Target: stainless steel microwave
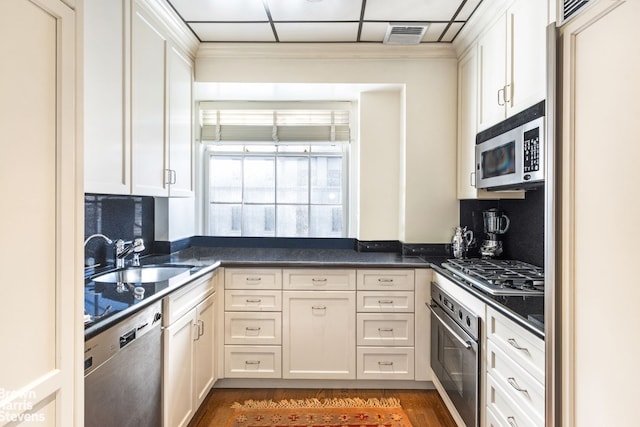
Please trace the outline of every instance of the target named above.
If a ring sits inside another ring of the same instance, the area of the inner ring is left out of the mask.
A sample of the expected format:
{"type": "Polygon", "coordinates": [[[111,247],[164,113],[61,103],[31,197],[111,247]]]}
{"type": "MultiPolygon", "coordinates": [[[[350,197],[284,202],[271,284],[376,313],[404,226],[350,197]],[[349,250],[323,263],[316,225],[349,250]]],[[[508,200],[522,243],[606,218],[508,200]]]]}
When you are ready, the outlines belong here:
{"type": "Polygon", "coordinates": [[[505,190],[526,189],[543,184],[544,180],[545,126],[544,101],[479,134],[476,139],[476,150],[475,154],[476,170],[476,188],[491,190],[505,190]]]}

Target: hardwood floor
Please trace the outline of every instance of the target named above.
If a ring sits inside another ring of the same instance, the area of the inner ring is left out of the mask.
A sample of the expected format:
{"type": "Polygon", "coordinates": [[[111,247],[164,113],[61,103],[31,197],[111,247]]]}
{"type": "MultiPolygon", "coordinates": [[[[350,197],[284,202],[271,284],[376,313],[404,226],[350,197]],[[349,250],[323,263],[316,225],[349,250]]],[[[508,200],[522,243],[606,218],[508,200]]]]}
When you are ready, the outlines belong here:
{"type": "Polygon", "coordinates": [[[189,425],[189,427],[224,427],[232,412],[231,405],[235,402],[243,402],[247,400],[275,400],[316,398],[320,399],[333,398],[360,397],[364,399],[371,398],[393,397],[398,398],[413,427],[456,427],[455,423],[436,390],[422,390],[348,389],[213,389],[189,425]]]}

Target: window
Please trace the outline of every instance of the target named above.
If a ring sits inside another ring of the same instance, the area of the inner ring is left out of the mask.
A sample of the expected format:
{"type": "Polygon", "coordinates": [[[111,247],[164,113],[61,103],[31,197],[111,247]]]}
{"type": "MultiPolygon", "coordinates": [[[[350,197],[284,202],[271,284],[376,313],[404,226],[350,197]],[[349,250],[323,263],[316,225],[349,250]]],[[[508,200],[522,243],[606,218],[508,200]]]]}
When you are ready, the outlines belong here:
{"type": "Polygon", "coordinates": [[[347,237],[347,210],[348,118],[348,111],[314,110],[289,110],[207,110],[204,114],[202,134],[206,143],[207,199],[205,216],[209,235],[216,236],[285,237],[347,237]]]}

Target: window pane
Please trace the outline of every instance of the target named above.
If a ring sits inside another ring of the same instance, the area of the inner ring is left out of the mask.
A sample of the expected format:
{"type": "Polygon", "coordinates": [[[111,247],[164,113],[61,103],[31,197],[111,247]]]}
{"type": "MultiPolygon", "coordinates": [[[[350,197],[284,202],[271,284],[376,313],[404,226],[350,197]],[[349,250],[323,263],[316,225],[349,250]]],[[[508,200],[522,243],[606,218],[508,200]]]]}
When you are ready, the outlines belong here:
{"type": "Polygon", "coordinates": [[[235,157],[213,156],[210,159],[210,201],[215,202],[234,202],[238,203],[242,201],[242,157],[235,157]]]}
{"type": "Polygon", "coordinates": [[[210,227],[210,234],[217,236],[241,236],[241,227],[242,209],[241,205],[223,204],[211,204],[209,209],[210,215],[209,221],[210,227]]]}
{"type": "Polygon", "coordinates": [[[310,231],[310,237],[342,237],[343,233],[342,232],[343,223],[342,219],[343,211],[342,206],[311,206],[310,231]]]}
{"type": "Polygon", "coordinates": [[[307,237],[309,234],[309,229],[308,206],[290,205],[277,205],[277,233],[278,237],[307,237]]]}
{"type": "Polygon", "coordinates": [[[271,205],[245,205],[243,211],[243,236],[260,237],[275,237],[275,206],[271,205]]]}
{"type": "Polygon", "coordinates": [[[311,203],[318,204],[342,204],[342,157],[329,157],[313,156],[311,159],[311,203]]]}
{"type": "Polygon", "coordinates": [[[244,203],[275,203],[275,157],[245,157],[244,180],[245,189],[244,196],[244,203]]]}
{"type": "Polygon", "coordinates": [[[278,186],[277,193],[277,203],[308,203],[309,199],[308,189],[309,171],[309,163],[307,157],[279,157],[277,161],[278,168],[277,173],[278,186]]]}

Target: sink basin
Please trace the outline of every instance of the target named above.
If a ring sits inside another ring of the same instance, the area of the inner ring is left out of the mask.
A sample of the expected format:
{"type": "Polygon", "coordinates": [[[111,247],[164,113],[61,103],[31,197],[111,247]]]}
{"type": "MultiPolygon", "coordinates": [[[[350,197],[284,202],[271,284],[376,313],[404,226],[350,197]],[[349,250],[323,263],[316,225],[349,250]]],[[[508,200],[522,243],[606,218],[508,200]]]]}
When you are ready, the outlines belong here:
{"type": "Polygon", "coordinates": [[[142,267],[131,267],[124,269],[105,273],[95,277],[92,280],[99,283],[152,283],[165,281],[190,271],[191,266],[144,266],[142,267]]]}

